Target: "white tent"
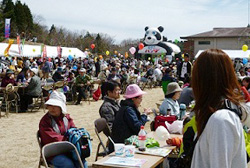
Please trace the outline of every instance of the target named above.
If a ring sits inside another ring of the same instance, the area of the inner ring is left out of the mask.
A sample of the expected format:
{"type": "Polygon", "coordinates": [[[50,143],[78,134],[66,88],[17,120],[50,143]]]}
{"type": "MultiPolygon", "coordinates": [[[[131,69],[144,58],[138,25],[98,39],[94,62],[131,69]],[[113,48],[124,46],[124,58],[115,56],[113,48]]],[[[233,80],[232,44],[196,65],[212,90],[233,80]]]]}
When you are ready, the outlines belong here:
{"type": "MultiPolygon", "coordinates": [[[[41,46],[37,45],[24,45],[23,50],[23,55],[26,57],[40,57],[41,55],[41,46]]],[[[17,44],[12,44],[9,50],[9,55],[15,57],[20,57],[18,46],[17,44]]],[[[0,43],[0,56],[4,56],[4,52],[7,47],[8,47],[8,43],[0,43]]]]}
{"type": "MultiPolygon", "coordinates": [[[[231,59],[240,58],[245,58],[249,59],[250,51],[248,50],[249,51],[237,50],[223,50],[227,55],[228,53],[228,55],[231,59]]],[[[195,58],[196,60],[199,56],[204,50],[199,50],[197,54],[196,53],[195,58]]]]}
{"type": "MultiPolygon", "coordinates": [[[[25,44],[23,48],[23,54],[19,54],[18,44],[12,44],[9,51],[9,56],[18,57],[24,56],[25,57],[41,57],[41,45],[29,45],[25,44]]],[[[61,52],[62,57],[66,58],[70,55],[74,57],[75,58],[80,58],[78,57],[84,58],[86,57],[85,53],[78,49],[79,48],[61,47],[62,49],[62,54],[61,52]]],[[[58,56],[58,53],[57,46],[47,46],[46,44],[47,57],[49,57],[53,58],[58,56]]],[[[8,47],[8,43],[0,43],[0,56],[4,56],[4,52],[7,47],[8,47]]]]}
{"type": "Polygon", "coordinates": [[[80,58],[78,57],[85,58],[86,57],[85,53],[80,50],[77,48],[62,47],[62,57],[66,58],[70,55],[74,57],[75,58],[80,58]]]}

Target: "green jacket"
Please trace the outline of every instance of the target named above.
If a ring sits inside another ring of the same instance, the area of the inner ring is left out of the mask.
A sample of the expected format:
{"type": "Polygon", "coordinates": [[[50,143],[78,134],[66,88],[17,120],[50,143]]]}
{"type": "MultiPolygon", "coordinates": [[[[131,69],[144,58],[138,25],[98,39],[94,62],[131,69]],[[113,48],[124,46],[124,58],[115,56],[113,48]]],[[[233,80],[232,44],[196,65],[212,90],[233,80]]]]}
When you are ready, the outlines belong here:
{"type": "Polygon", "coordinates": [[[88,81],[92,80],[91,79],[90,76],[86,75],[82,76],[78,75],[76,78],[76,83],[75,81],[76,86],[80,86],[78,85],[82,84],[86,85],[88,81]]]}

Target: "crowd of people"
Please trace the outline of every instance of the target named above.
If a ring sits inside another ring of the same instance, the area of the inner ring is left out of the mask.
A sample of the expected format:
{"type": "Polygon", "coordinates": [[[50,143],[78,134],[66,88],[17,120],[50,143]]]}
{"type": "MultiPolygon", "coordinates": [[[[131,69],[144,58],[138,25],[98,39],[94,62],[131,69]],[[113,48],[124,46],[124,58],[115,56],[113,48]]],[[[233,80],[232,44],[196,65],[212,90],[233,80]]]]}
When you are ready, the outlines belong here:
{"type": "MultiPolygon", "coordinates": [[[[245,104],[250,101],[250,72],[250,67],[242,66],[238,71],[234,67],[234,62],[223,51],[215,49],[211,49],[203,52],[195,62],[191,63],[189,54],[184,54],[183,60],[177,59],[170,63],[157,58],[153,62],[148,60],[129,58],[130,59],[118,58],[101,59],[90,58],[71,60],[60,58],[50,59],[46,58],[43,62],[41,59],[19,59],[4,60],[5,63],[9,61],[9,66],[1,62],[0,70],[5,73],[2,79],[1,86],[5,88],[8,84],[17,85],[22,84],[26,85],[25,92],[21,95],[20,112],[27,112],[28,105],[32,103],[32,98],[40,95],[42,91],[42,85],[50,80],[55,83],[61,81],[67,82],[69,87],[64,93],[54,90],[50,95],[49,100],[45,103],[47,107],[48,111],[41,120],[39,126],[39,131],[41,135],[42,145],[53,142],[66,140],[64,135],[69,128],[75,127],[73,120],[67,113],[66,106],[66,100],[72,100],[66,92],[71,91],[77,98],[75,105],[80,104],[82,99],[86,99],[93,94],[93,80],[100,86],[103,101],[99,111],[100,117],[105,118],[111,130],[111,137],[115,143],[124,143],[124,140],[133,135],[138,135],[140,128],[146,124],[149,120],[148,115],[153,111],[150,109],[144,109],[142,113],[138,110],[146,92],[142,89],[148,85],[161,86],[165,98],[159,108],[160,115],[174,115],[179,118],[180,108],[180,104],[185,104],[187,107],[195,101],[195,105],[193,111],[190,116],[184,116],[190,118],[192,122],[193,115],[195,118],[195,127],[198,130],[193,130],[194,135],[191,138],[195,143],[193,147],[193,157],[190,167],[246,167],[247,161],[247,157],[250,153],[246,150],[244,138],[244,133],[248,134],[248,129],[244,132],[242,125],[245,121],[245,126],[250,126],[247,122],[247,116],[250,111],[239,110],[242,104],[245,104]],[[226,108],[225,102],[230,102],[233,107],[226,108]],[[123,91],[125,100],[120,100],[120,95],[123,91]]],[[[78,167],[77,163],[73,162],[68,155],[61,155],[49,159],[52,164],[59,167],[65,165],[73,167],[78,167]]],[[[189,154],[187,144],[191,148],[190,143],[190,135],[184,134],[184,153],[189,154]],[[185,137],[189,135],[189,139],[185,137]]],[[[109,142],[109,153],[114,150],[113,144],[109,142]]],[[[82,160],[86,168],[87,162],[82,160]]]]}

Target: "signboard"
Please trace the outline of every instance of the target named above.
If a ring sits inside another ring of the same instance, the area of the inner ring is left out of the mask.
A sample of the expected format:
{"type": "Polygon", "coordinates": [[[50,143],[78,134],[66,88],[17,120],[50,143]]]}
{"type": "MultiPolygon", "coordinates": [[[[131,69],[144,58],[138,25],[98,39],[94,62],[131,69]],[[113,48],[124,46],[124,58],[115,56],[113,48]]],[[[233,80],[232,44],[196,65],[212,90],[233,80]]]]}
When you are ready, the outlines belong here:
{"type": "Polygon", "coordinates": [[[166,49],[163,48],[159,46],[155,46],[151,45],[153,46],[146,46],[141,50],[138,51],[138,53],[143,54],[154,54],[152,55],[156,54],[154,55],[166,54],[167,53],[166,49]]]}

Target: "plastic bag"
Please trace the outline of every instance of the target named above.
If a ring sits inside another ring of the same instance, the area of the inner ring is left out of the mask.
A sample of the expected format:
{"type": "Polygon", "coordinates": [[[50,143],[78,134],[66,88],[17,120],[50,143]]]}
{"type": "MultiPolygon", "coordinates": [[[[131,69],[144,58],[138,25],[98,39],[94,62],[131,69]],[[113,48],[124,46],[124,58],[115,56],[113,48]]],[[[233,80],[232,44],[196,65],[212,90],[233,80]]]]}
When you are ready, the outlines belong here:
{"type": "Polygon", "coordinates": [[[156,132],[155,130],[157,137],[160,139],[158,140],[163,140],[164,141],[170,138],[170,135],[167,129],[163,126],[158,126],[160,127],[157,127],[156,132]]]}
{"type": "Polygon", "coordinates": [[[179,120],[174,121],[172,124],[170,124],[167,122],[165,122],[166,125],[170,133],[173,133],[182,134],[183,125],[183,121],[179,120]]]}

